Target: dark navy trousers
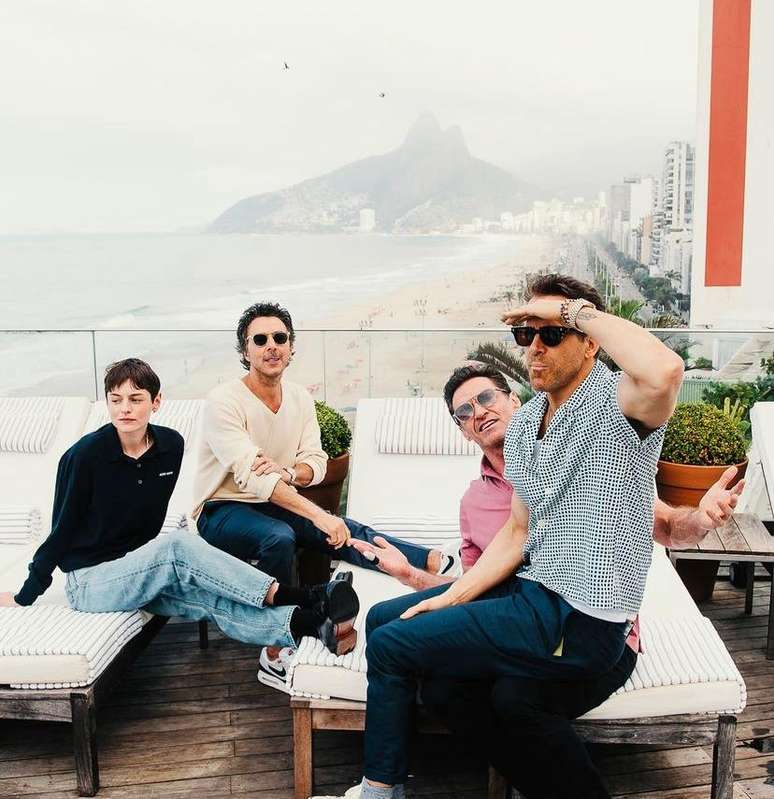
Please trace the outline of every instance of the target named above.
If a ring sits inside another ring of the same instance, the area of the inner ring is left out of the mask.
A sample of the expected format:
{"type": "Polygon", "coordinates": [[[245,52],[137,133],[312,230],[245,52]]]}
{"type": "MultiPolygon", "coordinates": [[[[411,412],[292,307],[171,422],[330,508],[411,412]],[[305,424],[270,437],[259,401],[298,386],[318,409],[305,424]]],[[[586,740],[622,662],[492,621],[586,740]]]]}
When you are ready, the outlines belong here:
{"type": "MultiPolygon", "coordinates": [[[[197,523],[200,534],[210,544],[242,560],[256,560],[261,570],[286,585],[292,585],[296,549],[309,548],[357,566],[373,569],[377,568],[353,547],[345,546],[335,550],[328,542],[324,535],[311,521],[271,503],[248,503],[232,501],[212,501],[205,504],[197,523]]],[[[426,569],[429,552],[427,548],[384,535],[354,520],[343,518],[352,537],[372,543],[374,536],[379,535],[398,548],[407,558],[412,565],[420,569],[426,569]]]]}
{"type": "Polygon", "coordinates": [[[368,677],[364,773],[367,779],[392,784],[405,782],[409,770],[408,756],[418,682],[425,679],[492,680],[504,677],[544,680],[569,680],[593,678],[612,669],[623,653],[627,624],[603,621],[575,611],[562,597],[534,581],[515,576],[469,603],[422,614],[406,621],[399,618],[401,613],[421,600],[445,592],[450,586],[442,586],[374,605],[366,622],[368,677]]]}
{"type": "Polygon", "coordinates": [[[505,677],[492,681],[460,681],[448,679],[430,679],[421,685],[421,697],[425,708],[465,742],[466,747],[494,766],[526,799],[609,799],[609,793],[583,742],[573,728],[571,720],[583,715],[603,702],[627,681],[636,666],[637,654],[625,645],[622,655],[612,669],[592,678],[577,680],[539,680],[532,678],[505,677]]]}

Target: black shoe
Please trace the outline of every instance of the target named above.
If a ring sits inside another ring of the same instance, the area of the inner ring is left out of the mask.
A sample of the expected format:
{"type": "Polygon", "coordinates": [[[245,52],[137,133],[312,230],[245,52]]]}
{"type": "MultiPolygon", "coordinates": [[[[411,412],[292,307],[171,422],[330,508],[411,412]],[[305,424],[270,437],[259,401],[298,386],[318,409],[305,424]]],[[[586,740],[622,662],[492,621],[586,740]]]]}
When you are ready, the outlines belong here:
{"type": "Polygon", "coordinates": [[[318,637],[323,642],[330,652],[336,655],[344,655],[350,652],[355,648],[357,641],[357,632],[354,628],[354,616],[337,624],[327,617],[318,628],[318,637]]]}
{"type": "Polygon", "coordinates": [[[311,608],[317,612],[321,618],[328,619],[335,624],[355,619],[359,611],[359,600],[352,586],[350,576],[349,580],[345,577],[335,579],[330,582],[313,586],[308,589],[312,603],[311,608]]]}

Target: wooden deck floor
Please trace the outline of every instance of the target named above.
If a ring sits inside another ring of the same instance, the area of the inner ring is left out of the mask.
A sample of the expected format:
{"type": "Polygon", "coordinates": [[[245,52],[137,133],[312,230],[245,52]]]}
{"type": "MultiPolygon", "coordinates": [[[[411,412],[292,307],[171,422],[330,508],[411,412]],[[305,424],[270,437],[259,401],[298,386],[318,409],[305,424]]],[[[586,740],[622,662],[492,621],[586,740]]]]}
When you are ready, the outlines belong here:
{"type": "MultiPolygon", "coordinates": [[[[238,794],[244,799],[292,799],[293,747],[291,717],[286,696],[260,685],[255,678],[257,654],[253,648],[211,634],[210,650],[199,651],[195,624],[168,625],[127,675],[99,720],[102,798],[217,797],[238,794]]],[[[743,615],[744,592],[721,580],[712,601],[701,608],[713,620],[743,674],[748,688],[748,707],[739,719],[736,770],[736,796],[751,799],[774,796],[774,662],[763,659],[770,583],[758,581],[753,617],[743,615]]],[[[711,749],[702,747],[663,749],[652,747],[597,746],[592,750],[614,796],[644,799],[689,799],[709,796],[711,749]]],[[[76,796],[69,726],[50,723],[0,722],[0,796],[57,799],[76,796]]],[[[485,769],[444,735],[420,738],[415,776],[409,782],[410,795],[472,799],[485,796],[485,769]]],[[[362,735],[353,733],[319,732],[315,736],[316,786],[320,793],[340,793],[361,775],[362,735]]]]}

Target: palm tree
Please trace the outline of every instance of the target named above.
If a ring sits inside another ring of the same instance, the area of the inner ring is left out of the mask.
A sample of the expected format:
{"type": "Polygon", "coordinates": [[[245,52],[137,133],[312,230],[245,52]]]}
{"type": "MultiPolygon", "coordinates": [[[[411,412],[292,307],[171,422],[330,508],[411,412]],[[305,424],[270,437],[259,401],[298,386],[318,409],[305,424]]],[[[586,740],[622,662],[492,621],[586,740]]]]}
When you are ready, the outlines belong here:
{"type": "Polygon", "coordinates": [[[616,295],[610,304],[608,311],[611,314],[643,326],[643,321],[639,315],[639,313],[645,305],[645,303],[635,299],[625,300],[621,299],[616,295]]]}
{"type": "Polygon", "coordinates": [[[514,352],[511,348],[502,343],[485,342],[477,345],[475,349],[468,353],[468,359],[486,364],[499,370],[518,385],[517,393],[525,400],[532,396],[533,392],[530,386],[528,371],[524,363],[514,352]]]}

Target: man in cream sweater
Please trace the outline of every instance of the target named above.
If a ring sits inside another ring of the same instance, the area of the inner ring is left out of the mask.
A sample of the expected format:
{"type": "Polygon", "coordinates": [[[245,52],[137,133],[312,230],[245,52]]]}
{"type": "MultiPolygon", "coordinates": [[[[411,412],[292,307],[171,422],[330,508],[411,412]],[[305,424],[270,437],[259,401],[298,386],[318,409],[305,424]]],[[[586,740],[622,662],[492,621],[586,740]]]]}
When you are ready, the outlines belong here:
{"type": "MultiPolygon", "coordinates": [[[[297,547],[311,548],[368,569],[376,566],[348,544],[351,538],[372,543],[375,532],[363,524],[330,514],[300,495],[295,487],[318,484],[325,476],[327,457],[321,446],[313,398],[304,388],[282,378],[292,358],[295,333],[289,311],[273,303],[258,303],[244,310],[237,327],[237,347],[246,376],[218,386],[209,395],[205,406],[195,490],[196,504],[193,513],[200,534],[209,543],[241,559],[257,561],[262,570],[284,583],[292,580],[294,558],[297,547]]],[[[434,574],[451,571],[450,558],[437,550],[431,550],[384,536],[404,553],[411,565],[434,574]]],[[[261,680],[284,688],[282,668],[288,654],[275,651],[262,653],[262,669],[278,678],[261,680]]]]}

